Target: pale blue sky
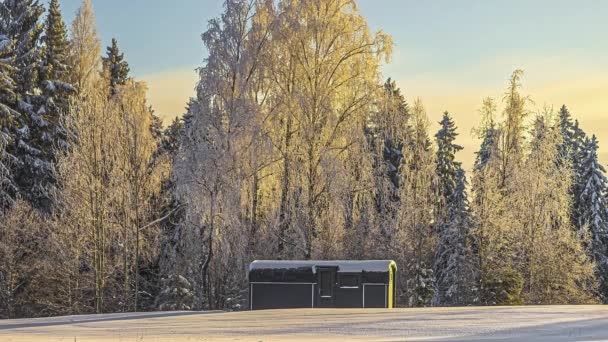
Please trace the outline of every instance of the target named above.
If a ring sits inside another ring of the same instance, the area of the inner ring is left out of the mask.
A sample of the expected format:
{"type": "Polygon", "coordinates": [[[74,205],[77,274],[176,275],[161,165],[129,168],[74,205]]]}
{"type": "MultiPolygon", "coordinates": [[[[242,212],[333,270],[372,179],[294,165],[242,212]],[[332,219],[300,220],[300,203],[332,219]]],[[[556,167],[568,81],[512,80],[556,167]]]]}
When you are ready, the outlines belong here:
{"type": "MultiPolygon", "coordinates": [[[[433,0],[358,0],[360,9],[373,30],[381,29],[393,36],[395,52],[391,63],[383,68],[384,76],[396,79],[411,103],[415,97],[422,97],[432,123],[438,122],[443,111],[448,110],[453,113],[461,132],[461,143],[466,147],[462,157],[469,166],[478,143],[471,137],[470,131],[480,120],[477,111],[483,97],[492,96],[500,99],[508,76],[516,67],[525,69],[524,89],[535,101],[533,112],[548,104],[557,107],[566,102],[587,131],[598,134],[601,142],[608,144],[608,24],[608,1],[598,0],[509,0],[433,0]]],[[[223,0],[91,0],[95,9],[99,33],[105,46],[116,36],[130,64],[133,75],[148,82],[150,102],[165,119],[181,113],[188,98],[192,96],[196,76],[193,70],[202,64],[205,53],[200,37],[209,19],[221,13],[223,0]]],[[[66,22],[70,22],[82,0],[60,0],[66,22]]],[[[602,160],[608,162],[608,148],[603,148],[602,160]]]]}
{"type": "MultiPolygon", "coordinates": [[[[521,53],[547,55],[559,54],[563,50],[584,50],[581,57],[591,60],[604,57],[608,51],[608,2],[600,0],[574,1],[570,0],[502,1],[463,0],[457,1],[359,0],[359,6],[373,28],[382,29],[392,35],[399,51],[410,47],[419,59],[416,65],[398,63],[388,69],[396,73],[450,70],[506,54],[521,53]]],[[[222,7],[222,0],[92,0],[95,10],[100,33],[105,45],[114,36],[118,38],[136,74],[143,74],[199,64],[205,54],[199,38],[209,19],[220,14],[222,7]]],[[[70,22],[81,0],[60,0],[66,20],[70,22]]]]}
{"type": "MultiPolygon", "coordinates": [[[[124,52],[133,72],[137,75],[143,75],[182,67],[200,65],[204,56],[200,35],[204,30],[208,20],[222,12],[222,2],[217,0],[176,0],[172,1],[162,0],[92,0],[97,22],[98,30],[104,46],[108,45],[112,37],[117,37],[119,45],[124,52]]],[[[71,22],[77,9],[81,6],[82,0],[59,0],[67,23],[71,22]]]]}

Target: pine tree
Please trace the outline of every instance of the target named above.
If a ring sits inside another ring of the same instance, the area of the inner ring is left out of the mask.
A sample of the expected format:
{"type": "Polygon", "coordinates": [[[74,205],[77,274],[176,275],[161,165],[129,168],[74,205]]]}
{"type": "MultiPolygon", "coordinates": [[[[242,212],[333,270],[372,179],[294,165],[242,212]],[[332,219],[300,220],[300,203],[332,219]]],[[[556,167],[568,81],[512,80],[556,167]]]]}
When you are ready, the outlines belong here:
{"type": "Polygon", "coordinates": [[[581,201],[581,193],[583,192],[585,183],[584,176],[584,167],[582,162],[585,158],[587,149],[586,142],[588,138],[587,134],[580,128],[578,120],[575,120],[573,127],[573,153],[571,156],[571,168],[573,173],[573,177],[571,191],[572,198],[573,196],[571,217],[574,228],[581,229],[579,224],[584,205],[581,201]]]}
{"type": "MultiPolygon", "coordinates": [[[[40,41],[43,28],[40,22],[40,18],[44,12],[44,8],[39,4],[38,0],[5,0],[0,8],[1,28],[1,32],[14,42],[14,59],[13,64],[16,68],[15,77],[17,94],[21,95],[21,101],[27,102],[28,99],[26,95],[30,95],[37,86],[38,76],[38,68],[41,55],[40,46],[40,41]]],[[[28,107],[28,103],[22,103],[21,107],[28,107]]]]}
{"type": "Polygon", "coordinates": [[[455,123],[446,110],[440,123],[441,128],[436,135],[437,146],[436,161],[436,170],[439,181],[439,192],[444,201],[440,206],[444,206],[448,200],[452,197],[455,187],[457,173],[460,168],[460,163],[455,161],[455,154],[464,148],[454,143],[457,135],[455,123]]]}
{"type": "Polygon", "coordinates": [[[482,138],[482,142],[479,151],[475,153],[476,157],[474,167],[475,172],[479,172],[483,170],[491,159],[497,157],[498,153],[497,149],[499,138],[499,134],[500,132],[494,120],[495,110],[496,112],[496,106],[493,99],[488,97],[484,99],[482,109],[480,110],[482,117],[482,125],[478,132],[478,136],[482,138]]]}
{"type": "MultiPolygon", "coordinates": [[[[373,195],[375,224],[378,229],[373,230],[372,234],[376,234],[377,246],[373,247],[374,257],[383,258],[389,257],[391,246],[395,233],[399,204],[399,188],[402,184],[401,166],[404,159],[403,149],[410,144],[412,128],[410,126],[410,116],[408,104],[394,81],[389,78],[383,85],[381,100],[378,110],[372,113],[366,122],[365,133],[369,147],[374,185],[373,195]]],[[[359,234],[355,232],[359,240],[369,240],[359,234]]],[[[361,162],[355,162],[356,166],[361,162]]]]}
{"type": "Polygon", "coordinates": [[[576,150],[576,145],[574,126],[571,115],[565,105],[560,108],[559,115],[559,129],[562,137],[562,141],[558,148],[559,158],[568,162],[572,161],[574,155],[576,150]]]}
{"type": "Polygon", "coordinates": [[[480,148],[478,152],[476,152],[476,157],[474,167],[475,171],[479,171],[486,167],[487,164],[496,152],[496,144],[499,137],[499,130],[493,127],[487,129],[484,135],[480,148]]]}
{"type": "Polygon", "coordinates": [[[457,136],[456,126],[449,113],[445,112],[443,118],[440,123],[441,127],[436,136],[437,143],[436,170],[439,186],[439,193],[436,226],[436,233],[438,237],[438,243],[435,255],[434,266],[434,271],[436,279],[436,287],[434,303],[438,305],[447,305],[462,304],[467,301],[465,293],[473,286],[465,281],[473,279],[470,264],[471,257],[467,245],[467,237],[471,224],[466,188],[467,184],[464,171],[460,163],[456,161],[455,154],[463,148],[454,143],[457,136]]]}
{"type": "Polygon", "coordinates": [[[117,86],[124,85],[127,80],[130,69],[128,63],[124,59],[124,53],[121,53],[118,47],[117,39],[113,38],[111,46],[107,47],[107,57],[104,58],[104,68],[108,74],[110,81],[111,96],[117,94],[117,86]]]}
{"type": "Polygon", "coordinates": [[[564,105],[560,108],[558,125],[562,140],[558,147],[558,158],[556,162],[561,166],[568,165],[571,171],[571,183],[570,194],[572,199],[571,220],[573,227],[579,231],[582,227],[579,225],[582,206],[580,202],[583,185],[581,182],[582,172],[583,172],[581,162],[584,158],[585,150],[586,133],[579,127],[578,121],[573,121],[572,117],[566,106],[564,105]]]}
{"type": "Polygon", "coordinates": [[[476,277],[472,252],[470,246],[471,239],[470,232],[472,225],[471,213],[467,196],[467,182],[464,170],[459,167],[456,173],[456,178],[454,190],[447,202],[447,219],[443,224],[438,237],[438,243],[435,260],[436,288],[434,303],[438,305],[460,305],[471,304],[476,301],[476,292],[475,281],[476,277]]]}
{"type": "Polygon", "coordinates": [[[50,205],[49,194],[49,187],[52,187],[52,164],[47,152],[53,147],[48,145],[51,141],[48,132],[53,123],[49,122],[46,117],[43,96],[40,95],[39,82],[41,59],[42,55],[41,40],[43,29],[40,19],[45,10],[37,0],[6,0],[0,8],[0,32],[4,32],[14,43],[13,58],[15,89],[17,97],[17,103],[15,109],[21,113],[18,132],[15,145],[15,181],[23,198],[28,199],[37,209],[48,210],[50,205]]]}
{"type": "Polygon", "coordinates": [[[0,212],[14,204],[18,189],[12,176],[12,167],[15,163],[14,159],[15,157],[12,153],[15,149],[14,145],[18,131],[18,125],[20,118],[20,113],[14,109],[16,104],[15,83],[12,78],[14,71],[12,64],[13,58],[12,52],[13,46],[12,42],[6,35],[0,35],[0,212]]]}
{"type": "Polygon", "coordinates": [[[374,149],[380,148],[383,161],[387,166],[386,171],[394,189],[398,188],[400,183],[399,168],[403,159],[403,155],[402,151],[411,135],[412,129],[409,125],[410,114],[408,105],[395,82],[389,78],[383,86],[385,98],[379,112],[374,114],[367,123],[366,128],[366,133],[368,140],[374,149]]]}
{"type": "Polygon", "coordinates": [[[579,226],[588,228],[591,233],[592,240],[589,244],[588,248],[596,263],[598,277],[600,281],[600,293],[604,303],[608,302],[608,202],[606,197],[608,194],[608,180],[605,175],[606,169],[599,163],[597,154],[598,146],[598,141],[594,134],[591,139],[586,140],[585,149],[585,153],[582,163],[581,183],[582,187],[579,200],[580,209],[579,226]]]}
{"type": "Polygon", "coordinates": [[[18,119],[19,113],[14,110],[16,100],[15,85],[13,78],[15,69],[12,65],[13,61],[12,51],[14,47],[10,38],[3,34],[0,34],[0,126],[4,134],[8,134],[8,128],[14,125],[14,124],[18,119]]]}
{"type": "Polygon", "coordinates": [[[7,146],[10,141],[10,136],[0,130],[0,214],[1,216],[3,211],[13,206],[15,202],[15,195],[17,191],[17,188],[12,176],[10,160],[10,156],[7,151],[7,146]]]}
{"type": "Polygon", "coordinates": [[[42,92],[45,97],[45,105],[47,116],[54,122],[60,122],[59,117],[68,111],[69,94],[74,93],[74,88],[69,82],[68,59],[69,45],[67,37],[67,31],[59,6],[58,0],[51,0],[45,26],[45,34],[43,38],[45,49],[42,59],[41,76],[41,88],[42,92]]]}
{"type": "Polygon", "coordinates": [[[67,54],[68,50],[67,31],[60,12],[58,0],[52,0],[44,27],[44,34],[42,38],[43,47],[39,69],[38,100],[38,110],[32,117],[30,143],[37,151],[33,159],[29,164],[29,169],[32,175],[36,175],[36,181],[31,186],[38,190],[31,197],[34,206],[45,211],[50,210],[51,203],[50,195],[57,182],[53,173],[55,168],[57,151],[66,150],[69,146],[67,142],[67,133],[64,127],[64,117],[68,112],[69,108],[70,95],[74,92],[74,88],[67,82],[68,78],[67,54]]]}

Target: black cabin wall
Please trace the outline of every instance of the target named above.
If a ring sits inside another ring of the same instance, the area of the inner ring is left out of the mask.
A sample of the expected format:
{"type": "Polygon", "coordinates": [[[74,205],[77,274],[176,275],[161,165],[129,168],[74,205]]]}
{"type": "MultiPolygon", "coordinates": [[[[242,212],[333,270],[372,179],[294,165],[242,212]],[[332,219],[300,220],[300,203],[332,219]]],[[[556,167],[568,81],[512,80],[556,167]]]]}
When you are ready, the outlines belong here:
{"type": "Polygon", "coordinates": [[[264,265],[251,266],[249,273],[249,293],[250,309],[255,310],[264,309],[313,308],[387,308],[389,297],[389,264],[386,271],[379,271],[377,267],[373,267],[374,271],[365,271],[355,272],[353,266],[355,262],[327,261],[293,262],[293,263],[277,261],[277,268],[272,268],[274,261],[264,261],[264,265]],[[321,298],[320,288],[321,272],[330,270],[334,272],[331,278],[331,297],[321,298]],[[341,266],[347,271],[340,272],[341,266]]]}

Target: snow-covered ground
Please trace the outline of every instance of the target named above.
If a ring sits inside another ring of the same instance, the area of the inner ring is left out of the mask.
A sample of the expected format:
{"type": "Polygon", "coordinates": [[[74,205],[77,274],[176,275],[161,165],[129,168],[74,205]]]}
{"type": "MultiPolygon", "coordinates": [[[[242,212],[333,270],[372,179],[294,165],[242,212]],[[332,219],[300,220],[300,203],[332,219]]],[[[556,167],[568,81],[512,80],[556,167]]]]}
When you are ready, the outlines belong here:
{"type": "Polygon", "coordinates": [[[529,306],[525,307],[479,307],[378,310],[370,309],[327,309],[283,310],[225,313],[219,312],[199,313],[185,312],[94,315],[38,319],[11,320],[0,321],[0,341],[12,342],[31,341],[135,341],[139,342],[168,341],[347,341],[355,340],[376,341],[586,341],[608,341],[608,306],[529,306]]]}

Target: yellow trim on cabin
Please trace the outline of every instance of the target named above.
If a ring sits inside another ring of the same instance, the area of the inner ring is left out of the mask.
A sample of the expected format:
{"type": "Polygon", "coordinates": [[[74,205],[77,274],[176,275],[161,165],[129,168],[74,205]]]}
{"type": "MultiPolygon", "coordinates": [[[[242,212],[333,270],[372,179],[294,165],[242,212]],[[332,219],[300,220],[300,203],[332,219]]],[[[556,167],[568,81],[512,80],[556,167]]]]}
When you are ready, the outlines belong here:
{"type": "Polygon", "coordinates": [[[392,260],[389,265],[389,274],[388,295],[388,308],[391,309],[395,307],[394,302],[395,298],[394,297],[394,287],[395,279],[396,263],[392,260]]]}

